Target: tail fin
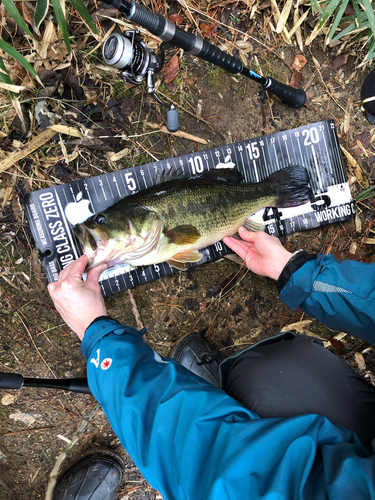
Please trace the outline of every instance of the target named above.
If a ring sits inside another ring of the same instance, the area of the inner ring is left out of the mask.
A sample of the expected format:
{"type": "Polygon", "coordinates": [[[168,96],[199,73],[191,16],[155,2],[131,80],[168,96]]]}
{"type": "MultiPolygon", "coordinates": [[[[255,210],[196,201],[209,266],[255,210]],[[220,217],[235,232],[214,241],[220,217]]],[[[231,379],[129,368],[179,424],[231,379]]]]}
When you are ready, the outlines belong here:
{"type": "Polygon", "coordinates": [[[268,181],[272,182],[277,192],[277,206],[281,208],[293,207],[307,203],[310,199],[312,192],[309,184],[310,180],[307,170],[301,166],[297,165],[288,167],[276,172],[269,177],[268,181]]]}

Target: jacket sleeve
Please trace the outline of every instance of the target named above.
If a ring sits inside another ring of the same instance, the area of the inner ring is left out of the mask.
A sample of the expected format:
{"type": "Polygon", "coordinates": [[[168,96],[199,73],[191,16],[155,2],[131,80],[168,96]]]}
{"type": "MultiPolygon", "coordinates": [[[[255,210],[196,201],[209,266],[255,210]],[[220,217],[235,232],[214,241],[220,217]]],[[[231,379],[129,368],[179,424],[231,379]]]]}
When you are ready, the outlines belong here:
{"type": "Polygon", "coordinates": [[[297,258],[290,261],[284,269],[278,283],[281,300],[294,310],[299,307],[309,315],[316,318],[328,327],[354,335],[375,344],[375,264],[367,264],[350,260],[338,261],[331,255],[319,255],[314,258],[305,258],[303,265],[298,268],[298,253],[297,258]]]}
{"type": "Polygon", "coordinates": [[[161,357],[143,341],[142,334],[111,319],[102,319],[90,325],[82,342],[82,352],[88,360],[88,378],[91,391],[103,408],[112,427],[139,469],[151,486],[159,490],[165,500],[271,500],[285,498],[289,500],[331,499],[350,500],[354,498],[368,499],[375,498],[374,472],[375,468],[375,457],[367,451],[352,432],[335,426],[322,416],[304,415],[287,419],[262,419],[220,390],[186,370],[174,361],[161,357]]]}

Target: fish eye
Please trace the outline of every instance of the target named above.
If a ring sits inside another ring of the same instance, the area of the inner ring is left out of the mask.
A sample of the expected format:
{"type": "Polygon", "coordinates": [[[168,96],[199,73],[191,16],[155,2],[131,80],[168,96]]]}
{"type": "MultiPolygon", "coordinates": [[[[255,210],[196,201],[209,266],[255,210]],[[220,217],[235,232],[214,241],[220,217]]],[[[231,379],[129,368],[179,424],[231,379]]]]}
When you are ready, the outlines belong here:
{"type": "Polygon", "coordinates": [[[98,224],[99,225],[101,225],[105,223],[106,221],[106,219],[104,215],[102,214],[96,214],[94,218],[94,222],[98,224]]]}

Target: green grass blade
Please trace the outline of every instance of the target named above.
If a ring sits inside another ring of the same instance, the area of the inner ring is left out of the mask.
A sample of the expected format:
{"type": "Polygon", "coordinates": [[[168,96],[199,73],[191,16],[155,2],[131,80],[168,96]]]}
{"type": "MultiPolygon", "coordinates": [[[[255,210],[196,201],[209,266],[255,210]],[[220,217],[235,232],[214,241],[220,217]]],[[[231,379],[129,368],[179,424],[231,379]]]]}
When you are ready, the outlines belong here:
{"type": "Polygon", "coordinates": [[[318,0],[310,0],[310,1],[312,8],[313,12],[320,12],[318,13],[323,14],[323,10],[322,9],[317,1],[318,0]]]}
{"type": "Polygon", "coordinates": [[[368,199],[374,195],[375,195],[375,186],[371,186],[360,193],[355,197],[355,201],[363,201],[367,199],[368,199]]]}
{"type": "Polygon", "coordinates": [[[339,8],[337,13],[334,17],[334,22],[331,27],[330,31],[328,35],[327,43],[327,45],[334,35],[338,26],[339,25],[346,8],[349,2],[349,0],[344,0],[339,8]]]}
{"type": "Polygon", "coordinates": [[[370,0],[361,0],[361,2],[364,8],[367,15],[371,30],[373,35],[375,36],[375,16],[372,4],[368,1],[370,0]]]}
{"type": "Polygon", "coordinates": [[[361,13],[359,8],[358,1],[359,0],[352,0],[352,2],[355,12],[355,17],[353,17],[358,19],[361,13]]]}
{"type": "Polygon", "coordinates": [[[317,26],[318,29],[321,29],[328,19],[340,4],[342,0],[330,0],[328,4],[324,10],[323,13],[319,19],[317,26]]]}
{"type": "MultiPolygon", "coordinates": [[[[360,32],[364,30],[364,29],[368,29],[369,26],[364,26],[360,28],[357,26],[355,22],[351,24],[342,31],[338,33],[335,37],[332,38],[331,42],[338,40],[346,35],[351,34],[349,33],[356,32],[360,32]]],[[[353,39],[349,40],[352,42],[355,40],[353,39]]],[[[354,37],[354,33],[353,34],[354,37]]]]}
{"type": "MultiPolygon", "coordinates": [[[[4,82],[2,83],[13,84],[13,82],[9,74],[1,57],[0,58],[0,69],[2,70],[0,73],[0,79],[4,82]]],[[[12,100],[14,96],[14,93],[10,91],[9,93],[11,98],[12,100]]]]}
{"type": "Polygon", "coordinates": [[[1,57],[0,58],[0,69],[2,70],[0,73],[0,79],[4,82],[2,83],[13,84],[13,82],[7,70],[1,57]]]}
{"type": "Polygon", "coordinates": [[[13,1],[14,0],[2,0],[2,2],[5,8],[10,16],[19,27],[33,38],[34,38],[33,35],[26,24],[16,7],[13,1]]]}
{"type": "Polygon", "coordinates": [[[371,36],[369,36],[368,45],[369,45],[369,49],[364,61],[365,62],[372,60],[375,56],[375,43],[373,35],[371,33],[371,36]]]}
{"type": "Polygon", "coordinates": [[[34,17],[34,22],[37,29],[39,29],[40,26],[46,15],[48,11],[49,5],[49,0],[37,0],[37,2],[34,17]]]}
{"type": "Polygon", "coordinates": [[[62,33],[66,48],[69,54],[71,51],[71,47],[68,30],[64,14],[60,3],[59,0],[51,0],[51,1],[61,33],[62,33]]]}
{"type": "Polygon", "coordinates": [[[93,33],[98,34],[100,34],[99,33],[96,26],[94,21],[91,16],[84,4],[82,0],[70,0],[70,2],[93,33]]]}
{"type": "Polygon", "coordinates": [[[32,66],[19,52],[6,42],[4,40],[0,39],[0,49],[1,49],[20,63],[40,84],[42,84],[35,70],[32,66]]]}

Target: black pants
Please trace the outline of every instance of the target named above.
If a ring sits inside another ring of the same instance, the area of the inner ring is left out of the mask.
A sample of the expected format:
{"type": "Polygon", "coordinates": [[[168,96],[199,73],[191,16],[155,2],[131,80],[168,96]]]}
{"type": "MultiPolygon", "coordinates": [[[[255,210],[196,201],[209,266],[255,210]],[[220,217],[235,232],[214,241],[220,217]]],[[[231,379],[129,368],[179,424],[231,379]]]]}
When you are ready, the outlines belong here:
{"type": "Polygon", "coordinates": [[[322,342],[312,337],[290,335],[289,340],[277,338],[266,345],[256,345],[245,351],[232,362],[223,387],[228,394],[262,417],[289,417],[301,414],[315,413],[325,416],[333,423],[354,431],[364,444],[372,451],[371,441],[375,438],[375,387],[353,371],[347,364],[323,347],[322,342]]]}

